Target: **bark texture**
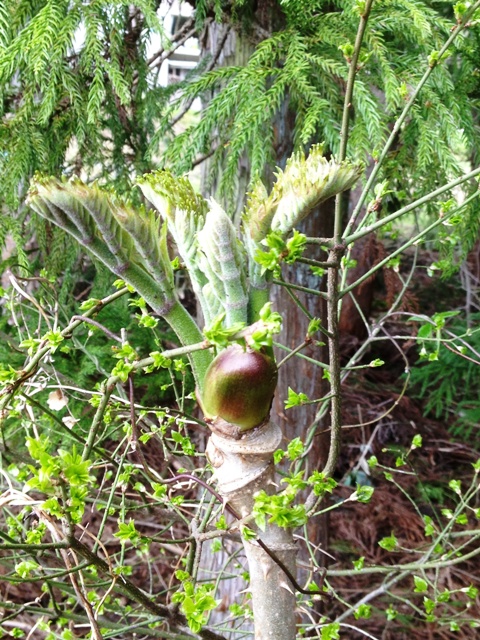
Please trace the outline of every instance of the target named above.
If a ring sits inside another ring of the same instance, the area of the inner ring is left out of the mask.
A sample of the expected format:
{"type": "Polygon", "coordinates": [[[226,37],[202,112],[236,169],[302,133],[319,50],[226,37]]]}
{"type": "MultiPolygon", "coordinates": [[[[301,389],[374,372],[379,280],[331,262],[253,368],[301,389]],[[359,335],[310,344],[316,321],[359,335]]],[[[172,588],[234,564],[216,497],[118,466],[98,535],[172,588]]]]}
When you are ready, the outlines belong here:
{"type": "MultiPolygon", "coordinates": [[[[222,496],[235,510],[242,517],[248,516],[252,511],[255,493],[262,489],[269,493],[276,488],[274,475],[273,452],[279,447],[282,437],[281,429],[274,423],[267,421],[262,425],[248,432],[239,439],[233,440],[214,433],[210,438],[206,453],[214,469],[219,491],[222,496]]],[[[250,579],[249,588],[251,592],[255,632],[255,640],[295,640],[296,636],[295,612],[296,606],[295,592],[286,574],[277,562],[255,541],[242,540],[249,566],[250,579]]],[[[296,571],[296,547],[291,530],[285,529],[272,525],[267,525],[265,531],[257,530],[258,537],[288,569],[293,576],[296,571]]],[[[249,522],[248,527],[254,528],[254,524],[249,522]]]]}

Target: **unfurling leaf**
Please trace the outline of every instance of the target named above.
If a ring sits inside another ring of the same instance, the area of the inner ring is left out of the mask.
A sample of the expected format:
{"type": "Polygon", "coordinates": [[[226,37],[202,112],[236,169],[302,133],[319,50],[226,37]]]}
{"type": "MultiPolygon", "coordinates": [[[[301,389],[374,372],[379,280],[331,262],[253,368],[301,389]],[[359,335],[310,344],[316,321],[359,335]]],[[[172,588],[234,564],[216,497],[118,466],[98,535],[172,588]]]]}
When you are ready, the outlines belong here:
{"type": "Polygon", "coordinates": [[[203,228],[207,207],[207,202],[201,195],[196,193],[187,177],[175,177],[167,170],[148,173],[136,181],[146,198],[150,201],[167,224],[168,229],[174,240],[183,263],[188,271],[193,288],[202,308],[207,323],[219,312],[218,306],[212,311],[208,296],[204,290],[207,280],[199,265],[198,255],[199,247],[197,234],[203,228]]]}
{"type": "Polygon", "coordinates": [[[414,582],[415,586],[414,591],[416,593],[422,593],[427,591],[428,589],[428,583],[422,578],[418,576],[413,576],[414,578],[414,582]]]}
{"type": "Polygon", "coordinates": [[[206,216],[204,228],[198,233],[198,239],[200,254],[200,267],[205,274],[211,286],[212,291],[225,311],[227,327],[234,323],[247,321],[247,311],[248,299],[245,266],[246,262],[243,246],[238,238],[235,228],[226,213],[215,201],[211,200],[209,204],[210,208],[206,216]]]}
{"type": "Polygon", "coordinates": [[[307,159],[302,152],[294,154],[288,161],[284,171],[279,170],[276,182],[268,198],[265,189],[260,183],[252,191],[244,218],[246,227],[252,239],[258,243],[272,230],[285,236],[318,205],[329,198],[352,187],[363,172],[363,167],[346,161],[339,163],[332,159],[328,161],[323,155],[321,145],[316,145],[312,149],[307,159]]]}
{"type": "Polygon", "coordinates": [[[203,226],[207,208],[207,204],[204,198],[195,192],[187,177],[175,177],[168,171],[157,171],[145,175],[141,178],[137,182],[145,197],[152,203],[163,219],[167,222],[169,231],[174,239],[181,257],[187,268],[198,276],[198,272],[195,269],[195,257],[198,251],[197,234],[203,226]]]}
{"type": "Polygon", "coordinates": [[[175,299],[172,270],[166,246],[166,231],[161,226],[161,221],[155,213],[142,207],[135,209],[127,202],[102,189],[96,184],[88,185],[77,179],[69,181],[37,176],[33,182],[29,192],[28,204],[40,215],[66,231],[112,271],[144,297],[156,312],[163,316],[174,303],[175,299]]]}

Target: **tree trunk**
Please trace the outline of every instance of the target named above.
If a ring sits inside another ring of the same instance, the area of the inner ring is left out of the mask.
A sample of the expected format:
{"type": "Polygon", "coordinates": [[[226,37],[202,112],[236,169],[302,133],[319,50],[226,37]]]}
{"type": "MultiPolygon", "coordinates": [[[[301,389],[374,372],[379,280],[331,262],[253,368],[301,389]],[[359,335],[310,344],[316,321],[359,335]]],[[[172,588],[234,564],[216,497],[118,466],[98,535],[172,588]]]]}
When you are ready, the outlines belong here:
{"type": "MultiPolygon", "coordinates": [[[[294,589],[285,573],[260,544],[259,539],[283,564],[293,576],[296,572],[295,562],[296,554],[296,547],[291,529],[282,528],[267,523],[264,530],[257,529],[257,540],[253,541],[242,540],[249,566],[249,588],[252,598],[252,606],[254,618],[255,640],[296,640],[295,610],[295,594],[294,589]]],[[[274,423],[269,421],[246,433],[241,439],[229,438],[214,432],[210,438],[207,448],[207,456],[215,470],[218,489],[224,499],[242,519],[252,513],[255,492],[262,490],[270,494],[275,487],[275,468],[273,462],[273,453],[279,447],[282,437],[281,429],[274,423]]],[[[256,529],[254,523],[248,522],[249,528],[256,529]]]]}
{"type": "MultiPolygon", "coordinates": [[[[308,472],[322,469],[327,459],[330,439],[329,428],[329,413],[322,417],[317,416],[319,405],[305,405],[284,410],[289,386],[296,392],[305,393],[310,400],[320,398],[328,392],[326,381],[322,376],[322,370],[307,360],[300,357],[291,357],[279,370],[279,381],[273,406],[275,419],[279,420],[284,436],[284,446],[294,438],[298,437],[309,446],[308,460],[308,472]]],[[[271,298],[275,309],[283,315],[282,333],[277,341],[293,350],[305,340],[309,319],[302,311],[300,307],[294,304],[286,288],[278,286],[272,288],[271,298]]],[[[329,237],[332,233],[334,200],[325,203],[305,220],[300,229],[307,236],[329,237]]],[[[317,559],[320,566],[326,566],[327,556],[324,552],[328,547],[329,516],[326,514],[309,520],[307,527],[307,539],[319,549],[320,555],[317,559]]],[[[285,280],[315,290],[325,289],[323,279],[313,275],[307,264],[297,264],[284,269],[283,276],[285,280]]],[[[321,297],[294,291],[293,293],[312,317],[320,318],[323,326],[327,327],[326,316],[326,301],[321,297]]],[[[319,333],[315,339],[326,344],[321,346],[313,343],[301,351],[301,354],[327,364],[328,360],[328,351],[325,338],[319,333]]],[[[301,545],[298,552],[299,558],[307,562],[309,561],[308,551],[301,545]]],[[[315,253],[308,256],[317,260],[323,260],[327,257],[316,248],[315,253]]],[[[278,363],[285,356],[286,352],[277,348],[276,353],[278,363]]],[[[321,609],[324,603],[320,601],[315,605],[321,609]]],[[[306,577],[300,574],[300,581],[306,577]]]]}

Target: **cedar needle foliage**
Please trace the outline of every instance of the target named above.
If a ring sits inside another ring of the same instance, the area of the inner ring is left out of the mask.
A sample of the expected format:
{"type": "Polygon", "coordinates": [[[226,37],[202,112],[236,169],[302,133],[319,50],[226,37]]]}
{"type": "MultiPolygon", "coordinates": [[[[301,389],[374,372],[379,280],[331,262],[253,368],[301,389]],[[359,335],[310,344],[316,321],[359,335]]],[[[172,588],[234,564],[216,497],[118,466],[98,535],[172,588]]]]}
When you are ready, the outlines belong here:
{"type": "MultiPolygon", "coordinates": [[[[159,160],[178,174],[188,171],[202,156],[214,150],[211,170],[219,172],[221,190],[232,198],[239,164],[246,153],[249,157],[251,185],[263,175],[266,164],[283,164],[278,149],[282,142],[276,129],[279,119],[290,113],[294,117],[293,145],[297,150],[323,140],[326,151],[336,154],[349,60],[364,3],[360,0],[292,0],[280,2],[272,9],[276,24],[262,23],[263,2],[256,12],[248,2],[236,0],[228,5],[207,0],[196,1],[194,16],[186,27],[202,33],[212,18],[231,24],[238,38],[252,42],[252,53],[244,66],[225,66],[220,54],[201,60],[198,68],[177,85],[162,88],[158,81],[158,66],[185,31],[166,37],[155,1],[117,2],[82,2],[67,0],[4,0],[0,8],[0,201],[3,213],[0,240],[9,232],[19,238],[24,214],[21,205],[32,173],[79,175],[113,185],[118,193],[130,193],[134,178],[155,168],[159,160]],[[181,131],[172,125],[197,96],[205,105],[198,121],[191,122],[181,131]],[[159,45],[153,53],[147,46],[155,38],[159,45]]],[[[477,56],[479,37],[475,19],[442,61],[435,56],[465,8],[463,3],[410,0],[386,0],[374,3],[360,54],[352,110],[348,158],[369,162],[375,157],[428,62],[436,67],[397,138],[379,179],[387,179],[398,200],[414,199],[461,173],[461,161],[474,159],[478,145],[477,113],[479,89],[477,56]]],[[[475,237],[478,215],[470,206],[459,234],[467,249],[475,237]]]]}

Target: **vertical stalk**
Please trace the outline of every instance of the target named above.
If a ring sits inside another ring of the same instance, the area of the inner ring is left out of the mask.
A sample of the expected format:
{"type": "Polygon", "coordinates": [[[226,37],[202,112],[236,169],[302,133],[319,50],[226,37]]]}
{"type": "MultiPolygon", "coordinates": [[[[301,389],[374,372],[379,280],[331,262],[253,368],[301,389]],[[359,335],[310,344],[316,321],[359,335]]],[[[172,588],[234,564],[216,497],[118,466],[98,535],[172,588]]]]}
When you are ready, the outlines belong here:
{"type": "MultiPolygon", "coordinates": [[[[198,326],[188,312],[177,299],[169,310],[163,314],[164,319],[168,322],[176,334],[183,346],[192,345],[203,341],[204,337],[198,326]]],[[[209,350],[197,350],[188,354],[196,384],[200,393],[203,389],[203,383],[206,371],[213,358],[209,350]]]]}
{"type": "MultiPolygon", "coordinates": [[[[237,440],[229,438],[214,432],[210,438],[206,452],[209,460],[214,468],[219,492],[241,517],[251,514],[254,504],[254,494],[260,490],[270,492],[275,489],[273,455],[282,440],[282,433],[279,427],[268,421],[248,432],[237,440]]],[[[293,586],[282,569],[257,542],[242,540],[249,565],[250,579],[250,588],[254,618],[255,640],[296,640],[296,623],[295,618],[296,600],[293,586]]],[[[295,563],[296,549],[291,530],[267,524],[265,531],[257,530],[257,536],[266,545],[294,576],[296,571],[295,563]]]]}
{"type": "MultiPolygon", "coordinates": [[[[327,308],[328,346],[330,369],[330,383],[332,392],[331,405],[331,437],[328,458],[323,471],[328,477],[333,474],[340,451],[341,439],[341,372],[339,350],[338,321],[339,311],[339,265],[345,251],[345,246],[341,244],[343,215],[342,206],[344,193],[338,193],[335,200],[335,210],[333,248],[330,252],[328,261],[336,266],[328,268],[327,283],[327,308]]],[[[366,0],[365,6],[359,22],[353,53],[351,58],[344,103],[338,161],[342,163],[346,159],[348,140],[350,116],[358,61],[365,32],[374,0],[366,0]]]]}
{"type": "MultiPolygon", "coordinates": [[[[340,145],[338,157],[338,162],[342,162],[346,159],[347,151],[349,128],[350,115],[352,108],[352,102],[354,85],[357,71],[357,66],[364,35],[371,10],[374,0],[366,0],[365,7],[358,28],[353,53],[350,60],[350,64],[345,95],[340,136],[340,145]]],[[[336,195],[335,206],[334,242],[339,244],[342,228],[342,210],[343,192],[336,195]]]]}
{"type": "Polygon", "coordinates": [[[340,162],[346,159],[350,114],[352,107],[352,101],[354,85],[357,71],[357,66],[364,35],[371,10],[374,0],[366,0],[364,11],[361,17],[357,32],[353,53],[350,61],[350,65],[344,101],[344,105],[340,138],[340,145],[338,161],[340,162]]]}
{"type": "MultiPolygon", "coordinates": [[[[332,393],[331,402],[331,431],[329,453],[323,472],[327,477],[333,474],[340,451],[341,439],[341,372],[339,348],[338,321],[338,267],[330,267],[327,276],[327,316],[330,383],[332,393]]],[[[343,248],[339,249],[333,249],[330,253],[329,260],[338,264],[343,248]]]]}

